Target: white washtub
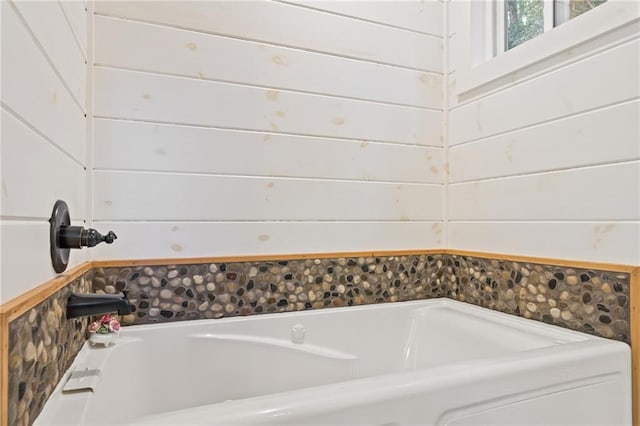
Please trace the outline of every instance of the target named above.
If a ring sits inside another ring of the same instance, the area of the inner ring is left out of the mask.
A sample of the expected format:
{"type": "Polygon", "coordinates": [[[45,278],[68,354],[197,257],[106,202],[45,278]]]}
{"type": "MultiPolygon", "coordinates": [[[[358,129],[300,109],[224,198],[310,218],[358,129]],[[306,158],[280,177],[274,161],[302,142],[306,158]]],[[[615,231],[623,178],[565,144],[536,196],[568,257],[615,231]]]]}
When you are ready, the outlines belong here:
{"type": "Polygon", "coordinates": [[[627,345],[449,300],[434,300],[341,308],[292,313],[130,327],[124,329],[115,347],[95,349],[85,345],[70,370],[100,369],[100,380],[93,392],[62,394],[60,384],[35,423],[43,425],[130,425],[251,424],[331,425],[342,424],[393,425],[437,424],[460,425],[514,425],[518,424],[631,425],[630,349],[627,345]],[[299,324],[307,328],[304,344],[291,342],[292,326],[299,324]]]}

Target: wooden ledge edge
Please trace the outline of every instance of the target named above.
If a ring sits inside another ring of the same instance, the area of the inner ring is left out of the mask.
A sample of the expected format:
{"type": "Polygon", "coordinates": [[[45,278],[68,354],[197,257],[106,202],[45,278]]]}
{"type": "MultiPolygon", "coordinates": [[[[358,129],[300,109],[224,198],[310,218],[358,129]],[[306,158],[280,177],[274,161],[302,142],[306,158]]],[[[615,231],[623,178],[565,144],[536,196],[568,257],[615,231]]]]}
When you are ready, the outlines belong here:
{"type": "Polygon", "coordinates": [[[599,262],[538,257],[532,256],[495,253],[450,249],[417,249],[413,250],[401,250],[379,251],[319,253],[287,254],[267,254],[185,258],[127,259],[105,260],[93,261],[93,268],[140,266],[176,265],[208,263],[220,263],[264,261],[298,260],[355,257],[381,257],[419,255],[449,255],[466,256],[490,259],[494,259],[524,263],[530,263],[589,269],[593,269],[629,273],[640,266],[599,262]]]}
{"type": "Polygon", "coordinates": [[[414,250],[363,251],[355,252],[304,253],[300,254],[268,254],[246,255],[207,257],[183,258],[148,259],[126,260],[101,260],[92,262],[95,268],[138,266],[177,265],[191,264],[212,263],[248,262],[271,261],[296,260],[356,257],[389,257],[419,255],[432,255],[443,254],[443,251],[438,249],[416,249],[414,250]]]}
{"type": "Polygon", "coordinates": [[[1,305],[0,306],[0,314],[6,319],[7,323],[14,319],[54,294],[61,289],[93,268],[92,262],[85,262],[30,290],[1,305]]]}

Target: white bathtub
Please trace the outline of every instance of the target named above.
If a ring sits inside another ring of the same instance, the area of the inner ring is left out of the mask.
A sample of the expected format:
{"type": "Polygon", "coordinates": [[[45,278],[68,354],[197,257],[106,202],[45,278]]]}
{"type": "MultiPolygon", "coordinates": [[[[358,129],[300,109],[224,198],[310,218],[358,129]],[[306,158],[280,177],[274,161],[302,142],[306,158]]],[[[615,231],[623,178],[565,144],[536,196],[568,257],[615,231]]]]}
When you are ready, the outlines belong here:
{"type": "Polygon", "coordinates": [[[98,369],[101,375],[94,392],[63,394],[59,385],[35,423],[43,425],[107,425],[122,424],[151,425],[228,424],[329,425],[344,424],[391,425],[438,424],[457,425],[511,425],[522,424],[631,425],[630,349],[627,345],[444,299],[310,311],[124,328],[115,347],[97,349],[85,346],[69,371],[98,369]],[[292,343],[292,326],[302,324],[306,330],[305,343],[292,343]]]}

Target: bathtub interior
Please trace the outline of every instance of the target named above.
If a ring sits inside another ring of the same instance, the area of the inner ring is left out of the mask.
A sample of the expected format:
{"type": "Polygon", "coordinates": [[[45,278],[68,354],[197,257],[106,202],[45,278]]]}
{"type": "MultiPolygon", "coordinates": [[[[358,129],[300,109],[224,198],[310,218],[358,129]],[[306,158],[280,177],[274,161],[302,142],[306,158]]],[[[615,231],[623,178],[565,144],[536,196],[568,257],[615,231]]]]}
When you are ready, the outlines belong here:
{"type": "Polygon", "coordinates": [[[339,308],[315,312],[283,314],[163,325],[136,326],[125,329],[117,345],[108,349],[87,347],[80,368],[99,369],[101,373],[100,383],[93,393],[85,397],[84,424],[115,424],[167,412],[211,404],[217,404],[294,390],[401,372],[456,366],[482,359],[503,357],[508,355],[586,339],[578,333],[572,333],[466,305],[435,301],[400,303],[374,307],[339,308]],[[291,328],[300,324],[307,330],[303,344],[291,342],[291,328]],[[103,402],[113,400],[112,395],[117,395],[119,409],[103,402]]]}

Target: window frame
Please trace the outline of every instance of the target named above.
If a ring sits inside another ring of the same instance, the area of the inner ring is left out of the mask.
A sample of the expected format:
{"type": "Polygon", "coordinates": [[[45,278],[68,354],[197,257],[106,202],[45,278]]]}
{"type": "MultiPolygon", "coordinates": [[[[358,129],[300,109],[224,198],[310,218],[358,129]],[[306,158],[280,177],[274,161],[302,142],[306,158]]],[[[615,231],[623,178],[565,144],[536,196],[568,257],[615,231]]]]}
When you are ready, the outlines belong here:
{"type": "MultiPolygon", "coordinates": [[[[461,96],[471,96],[478,92],[492,90],[501,85],[512,84],[516,81],[526,77],[531,73],[540,72],[537,66],[535,70],[527,70],[532,64],[544,64],[546,68],[554,67],[576,54],[573,50],[586,43],[599,44],[599,39],[623,27],[640,22],[640,2],[633,0],[610,0],[592,10],[566,22],[503,53],[496,55],[498,33],[494,22],[497,15],[498,2],[494,1],[488,8],[485,2],[475,2],[471,0],[467,16],[470,21],[468,25],[463,25],[457,36],[461,37],[460,48],[461,63],[457,64],[458,73],[456,95],[461,96]],[[472,57],[483,59],[479,64],[472,64],[472,57]],[[485,43],[474,43],[472,52],[472,40],[484,39],[485,43]],[[477,52],[479,48],[485,50],[477,52]]],[[[503,6],[504,0],[498,0],[503,6]]]]}
{"type": "MultiPolygon", "coordinates": [[[[496,46],[495,49],[495,54],[498,55],[507,52],[506,23],[506,0],[496,0],[494,12],[495,36],[494,42],[496,46]]],[[[568,21],[569,20],[559,23],[556,22],[556,2],[559,0],[543,0],[543,34],[568,21]]],[[[532,39],[526,40],[524,41],[526,42],[532,39]]]]}

